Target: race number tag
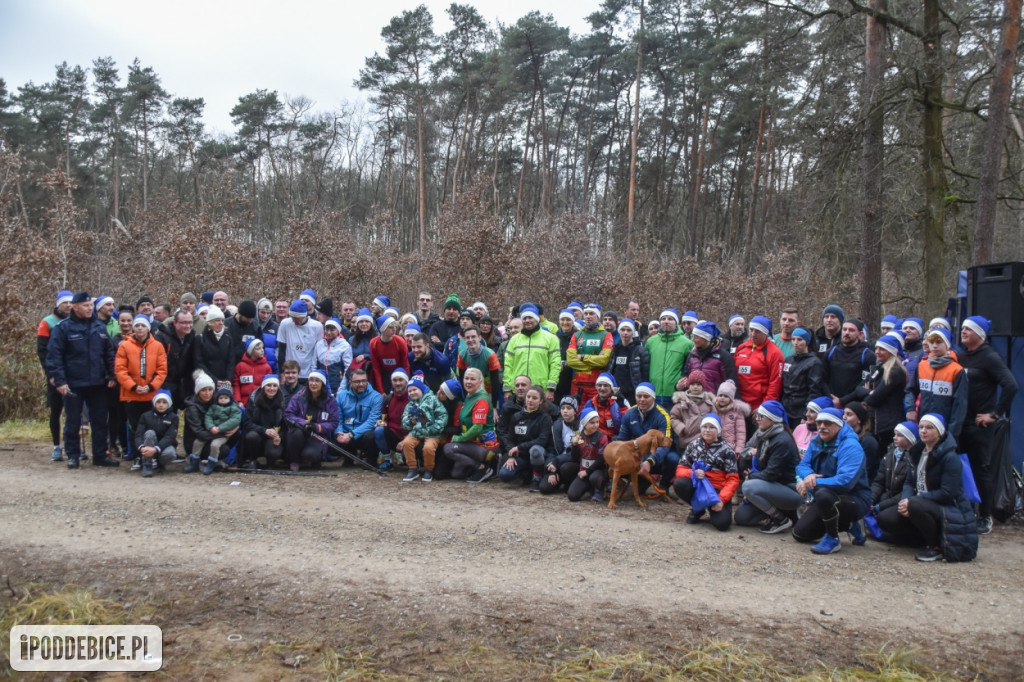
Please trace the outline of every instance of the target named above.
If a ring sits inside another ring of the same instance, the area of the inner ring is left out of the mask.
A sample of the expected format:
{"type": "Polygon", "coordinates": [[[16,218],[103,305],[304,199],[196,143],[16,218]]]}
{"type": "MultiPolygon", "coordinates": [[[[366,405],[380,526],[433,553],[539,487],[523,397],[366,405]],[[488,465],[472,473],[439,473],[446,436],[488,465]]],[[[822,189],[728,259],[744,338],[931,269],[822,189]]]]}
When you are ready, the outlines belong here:
{"type": "Polygon", "coordinates": [[[514,428],[514,432],[518,435],[526,435],[528,428],[526,425],[516,425],[514,428]]]}
{"type": "Polygon", "coordinates": [[[939,396],[951,396],[953,392],[953,388],[952,383],[945,381],[935,380],[931,382],[931,389],[933,394],[939,396]]]}
{"type": "Polygon", "coordinates": [[[253,375],[243,375],[239,377],[239,384],[253,384],[253,375]]]}
{"type": "Polygon", "coordinates": [[[386,366],[393,366],[397,364],[397,360],[393,358],[386,358],[382,359],[382,364],[386,366]]]}
{"type": "Polygon", "coordinates": [[[737,373],[743,375],[749,375],[751,372],[751,367],[747,365],[742,365],[737,367],[737,373]]]}
{"type": "Polygon", "coordinates": [[[625,356],[620,356],[616,358],[616,364],[619,365],[625,365],[629,359],[625,356]]]}

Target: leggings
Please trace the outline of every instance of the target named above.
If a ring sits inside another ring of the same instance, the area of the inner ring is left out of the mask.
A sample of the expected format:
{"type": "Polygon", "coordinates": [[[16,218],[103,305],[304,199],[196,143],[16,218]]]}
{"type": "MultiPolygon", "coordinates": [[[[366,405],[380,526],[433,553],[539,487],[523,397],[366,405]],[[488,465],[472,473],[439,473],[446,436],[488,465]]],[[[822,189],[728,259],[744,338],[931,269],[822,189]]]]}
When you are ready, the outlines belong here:
{"type": "Polygon", "coordinates": [[[569,501],[573,502],[577,502],[588,494],[592,494],[596,491],[602,491],[607,483],[608,473],[606,469],[597,469],[592,471],[587,477],[581,478],[576,474],[569,483],[567,493],[569,501]]]}
{"type": "Polygon", "coordinates": [[[49,426],[52,442],[54,446],[59,446],[61,442],[60,438],[61,434],[60,420],[64,405],[62,397],[48,381],[46,387],[46,403],[49,410],[49,426]]]}
{"type": "MultiPolygon", "coordinates": [[[[710,515],[710,522],[717,530],[722,531],[728,530],[732,522],[732,510],[730,504],[723,504],[722,508],[718,511],[713,511],[710,507],[706,510],[710,515]]],[[[680,477],[673,483],[673,487],[678,497],[689,504],[693,497],[695,491],[693,481],[688,477],[680,477]]],[[[703,515],[703,511],[699,514],[693,514],[699,518],[703,515]]]]}
{"type": "Polygon", "coordinates": [[[819,487],[814,489],[814,501],[808,507],[804,514],[799,518],[792,531],[794,538],[802,542],[813,542],[819,540],[825,533],[837,538],[841,528],[845,530],[860,518],[858,505],[852,496],[838,494],[826,488],[819,487]]]}
{"type": "Polygon", "coordinates": [[[736,509],[734,522],[739,526],[751,526],[759,524],[766,518],[795,511],[803,501],[802,496],[797,493],[793,487],[777,482],[749,478],[742,484],[742,494],[749,504],[742,504],[736,509]]]}
{"type": "Polygon", "coordinates": [[[920,533],[911,519],[903,516],[898,512],[897,505],[892,505],[880,511],[875,517],[883,534],[882,540],[902,545],[919,546],[925,544],[920,533]]]}
{"type": "Polygon", "coordinates": [[[452,442],[445,445],[442,450],[442,455],[452,462],[451,479],[465,479],[475,471],[479,469],[481,464],[486,464],[494,460],[495,450],[489,450],[476,443],[456,443],[452,442]]]}
{"type": "Polygon", "coordinates": [[[299,428],[290,428],[286,440],[286,458],[289,463],[297,463],[301,465],[319,467],[322,457],[322,444],[299,428]]]}

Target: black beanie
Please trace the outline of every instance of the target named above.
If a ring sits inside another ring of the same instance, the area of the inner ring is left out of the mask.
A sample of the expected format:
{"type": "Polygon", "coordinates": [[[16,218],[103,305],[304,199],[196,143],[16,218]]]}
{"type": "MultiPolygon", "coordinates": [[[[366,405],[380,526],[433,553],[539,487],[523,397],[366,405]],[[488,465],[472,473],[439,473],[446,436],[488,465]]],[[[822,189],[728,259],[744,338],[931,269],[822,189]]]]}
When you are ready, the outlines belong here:
{"type": "Polygon", "coordinates": [[[251,300],[244,300],[240,302],[237,310],[238,314],[244,317],[252,319],[256,318],[258,314],[255,302],[251,300]]]}

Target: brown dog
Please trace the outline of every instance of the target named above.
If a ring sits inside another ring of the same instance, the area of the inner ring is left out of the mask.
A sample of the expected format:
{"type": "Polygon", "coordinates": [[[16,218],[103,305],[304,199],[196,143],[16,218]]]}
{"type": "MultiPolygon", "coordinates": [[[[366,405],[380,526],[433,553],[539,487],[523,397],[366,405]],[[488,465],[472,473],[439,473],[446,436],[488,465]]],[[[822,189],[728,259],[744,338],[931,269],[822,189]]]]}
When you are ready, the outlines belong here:
{"type": "Polygon", "coordinates": [[[664,497],[668,501],[667,493],[656,485],[648,472],[642,470],[641,463],[644,457],[655,452],[658,447],[671,445],[672,441],[661,431],[653,429],[633,441],[612,441],[605,447],[603,456],[610,472],[611,491],[608,509],[616,508],[616,500],[619,495],[618,482],[621,478],[629,476],[637,503],[641,508],[646,506],[639,494],[638,481],[641,476],[647,479],[657,494],[649,497],[653,499],[664,497]]]}

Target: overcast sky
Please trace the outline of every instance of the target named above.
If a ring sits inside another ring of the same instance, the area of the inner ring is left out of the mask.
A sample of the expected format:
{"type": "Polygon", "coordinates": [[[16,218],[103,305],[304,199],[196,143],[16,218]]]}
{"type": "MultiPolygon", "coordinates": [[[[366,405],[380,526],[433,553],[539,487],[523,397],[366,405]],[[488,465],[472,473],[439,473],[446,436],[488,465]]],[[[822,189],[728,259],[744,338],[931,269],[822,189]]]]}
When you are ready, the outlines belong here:
{"type": "MultiPolygon", "coordinates": [[[[229,112],[239,97],[261,88],[291,96],[304,95],[314,100],[316,110],[331,110],[344,101],[353,102],[364,97],[352,84],[367,56],[384,49],[379,30],[393,17],[421,3],[387,1],[294,0],[290,3],[261,0],[178,0],[174,2],[151,2],[136,0],[0,0],[0,74],[12,93],[30,80],[38,84],[53,80],[56,65],[64,61],[88,68],[96,57],[112,56],[126,79],[127,66],[136,57],[156,71],[165,89],[174,96],[206,98],[205,123],[211,131],[231,132],[229,112]]],[[[558,23],[579,34],[590,28],[583,18],[597,9],[601,0],[463,0],[463,4],[472,4],[492,26],[496,20],[509,25],[533,9],[552,14],[558,23]]],[[[451,0],[424,0],[434,18],[435,33],[443,33],[450,28],[445,11],[451,0]]]]}

